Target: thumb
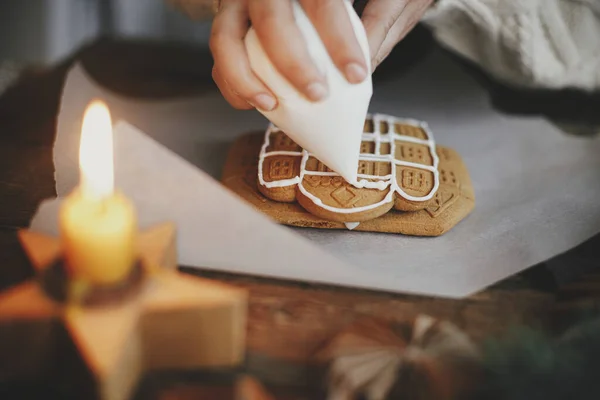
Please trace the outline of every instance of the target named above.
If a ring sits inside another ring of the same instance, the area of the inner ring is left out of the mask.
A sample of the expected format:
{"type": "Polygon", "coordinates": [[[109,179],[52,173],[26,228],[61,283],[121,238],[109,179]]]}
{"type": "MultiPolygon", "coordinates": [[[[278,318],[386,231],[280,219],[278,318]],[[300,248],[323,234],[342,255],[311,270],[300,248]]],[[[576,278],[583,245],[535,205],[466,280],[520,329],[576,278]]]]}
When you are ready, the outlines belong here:
{"type": "Polygon", "coordinates": [[[381,47],[398,18],[402,13],[404,9],[410,1],[408,0],[371,0],[365,5],[361,18],[367,35],[373,68],[377,65],[376,60],[380,52],[381,47]]]}
{"type": "Polygon", "coordinates": [[[368,3],[363,14],[363,22],[368,35],[371,52],[371,59],[373,71],[387,57],[399,41],[400,41],[411,31],[420,20],[423,15],[433,2],[433,0],[406,0],[402,1],[386,0],[372,0],[372,2],[368,3]],[[391,4],[382,4],[391,2],[396,4],[396,9],[387,9],[387,12],[383,9],[385,5],[391,8],[391,4]],[[395,18],[391,21],[385,17],[379,17],[382,12],[389,16],[393,14],[395,18]],[[371,12],[371,5],[373,9],[371,12]]]}

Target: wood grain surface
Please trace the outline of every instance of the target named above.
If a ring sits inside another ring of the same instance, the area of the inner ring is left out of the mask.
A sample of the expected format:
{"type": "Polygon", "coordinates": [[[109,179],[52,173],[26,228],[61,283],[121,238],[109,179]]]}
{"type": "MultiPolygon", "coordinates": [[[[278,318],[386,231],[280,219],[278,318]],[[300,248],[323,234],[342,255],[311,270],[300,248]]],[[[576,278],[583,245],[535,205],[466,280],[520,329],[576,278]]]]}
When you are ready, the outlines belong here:
{"type": "MultiPolygon", "coordinates": [[[[200,371],[196,374],[173,373],[146,377],[135,398],[141,399],[182,400],[204,398],[233,399],[232,379],[240,372],[250,373],[265,383],[278,399],[317,398],[322,389],[321,381],[310,361],[316,347],[343,327],[365,316],[401,321],[420,313],[450,320],[463,329],[476,341],[501,333],[518,323],[543,327],[548,325],[556,300],[556,286],[543,283],[544,271],[536,268],[506,280],[478,294],[463,300],[451,300],[384,293],[258,278],[182,268],[187,272],[218,280],[247,289],[250,293],[247,354],[246,366],[237,371],[200,371]]],[[[210,82],[211,59],[205,53],[183,48],[142,43],[125,43],[104,40],[82,50],[78,55],[51,69],[24,76],[21,82],[0,97],[0,288],[6,288],[32,276],[32,271],[16,239],[16,229],[27,225],[41,199],[54,196],[54,186],[51,147],[54,135],[54,127],[61,87],[67,67],[76,57],[91,62],[96,77],[103,84],[137,96],[157,98],[175,96],[185,96],[215,89],[210,82]]],[[[40,394],[46,399],[53,398],[47,387],[15,384],[0,390],[0,398],[34,398],[24,396],[40,394]]],[[[597,295],[600,291],[596,287],[583,289],[597,295]]]]}

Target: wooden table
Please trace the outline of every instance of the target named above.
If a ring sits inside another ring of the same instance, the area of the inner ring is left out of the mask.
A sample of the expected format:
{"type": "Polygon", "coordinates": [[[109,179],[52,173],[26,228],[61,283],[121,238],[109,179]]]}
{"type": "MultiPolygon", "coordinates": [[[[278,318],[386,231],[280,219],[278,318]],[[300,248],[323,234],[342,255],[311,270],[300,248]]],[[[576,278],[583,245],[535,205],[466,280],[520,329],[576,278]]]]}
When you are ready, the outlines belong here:
{"type": "MultiPolygon", "coordinates": [[[[423,313],[453,321],[478,341],[490,335],[500,333],[512,325],[524,323],[533,326],[547,326],[556,301],[556,288],[544,282],[545,270],[540,266],[502,282],[465,300],[450,300],[348,289],[194,270],[189,271],[248,289],[250,294],[248,336],[248,360],[244,370],[254,374],[283,398],[310,398],[319,387],[318,382],[309,379],[311,370],[305,366],[316,346],[347,324],[366,315],[398,321],[423,313]]],[[[71,59],[52,69],[30,72],[0,99],[0,290],[32,276],[32,271],[17,241],[15,233],[17,228],[27,226],[40,200],[55,196],[52,157],[52,145],[61,86],[71,59]]],[[[105,85],[139,97],[163,97],[195,94],[208,90],[215,90],[210,79],[210,58],[201,50],[180,47],[101,41],[77,54],[89,66],[93,75],[105,85]]],[[[139,390],[137,398],[177,399],[210,398],[230,398],[231,371],[149,377],[139,390]]]]}

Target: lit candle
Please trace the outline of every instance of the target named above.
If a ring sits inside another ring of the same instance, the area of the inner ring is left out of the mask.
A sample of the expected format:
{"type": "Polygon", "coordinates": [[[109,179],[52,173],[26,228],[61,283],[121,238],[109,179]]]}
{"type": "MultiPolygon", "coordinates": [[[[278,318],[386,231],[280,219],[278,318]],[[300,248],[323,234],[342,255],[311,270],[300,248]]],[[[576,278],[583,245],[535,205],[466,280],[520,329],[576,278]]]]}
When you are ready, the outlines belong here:
{"type": "Polygon", "coordinates": [[[135,262],[135,240],[137,225],[133,205],[122,195],[114,190],[113,137],[110,112],[104,103],[97,101],[90,104],[85,112],[82,129],[79,158],[81,178],[80,186],[65,199],[60,211],[60,227],[64,258],[70,275],[74,278],[96,284],[111,284],[123,280],[130,272],[135,262]]]}

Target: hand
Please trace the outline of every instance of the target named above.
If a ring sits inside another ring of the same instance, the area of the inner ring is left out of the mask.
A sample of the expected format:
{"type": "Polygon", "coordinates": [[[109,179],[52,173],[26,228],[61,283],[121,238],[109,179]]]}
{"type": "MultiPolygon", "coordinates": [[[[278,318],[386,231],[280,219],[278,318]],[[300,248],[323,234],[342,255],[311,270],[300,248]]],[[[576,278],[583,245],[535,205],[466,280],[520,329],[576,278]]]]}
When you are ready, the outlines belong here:
{"type": "Polygon", "coordinates": [[[371,55],[372,70],[374,71],[377,67],[390,53],[397,43],[401,41],[414,27],[419,21],[425,12],[434,0],[359,0],[355,2],[355,7],[361,12],[361,17],[367,33],[371,55]]]}
{"type": "MultiPolygon", "coordinates": [[[[296,89],[310,100],[317,101],[324,99],[328,94],[327,81],[312,62],[300,31],[294,20],[291,1],[287,0],[221,0],[219,11],[214,19],[210,42],[210,47],[214,58],[213,77],[222,93],[231,105],[240,109],[249,109],[254,107],[267,111],[273,110],[277,105],[276,98],[251,70],[243,41],[251,22],[265,51],[276,68],[296,89]]],[[[350,83],[358,83],[366,79],[368,69],[342,0],[298,0],[322,39],[334,63],[350,83]]],[[[390,1],[372,0],[377,3],[383,3],[372,10],[368,20],[371,24],[382,11],[381,7],[390,1]]],[[[380,30],[374,29],[375,34],[381,36],[380,30]]],[[[406,1],[391,1],[393,3],[406,3],[406,1]]],[[[394,10],[399,7],[394,4],[394,10]]]]}

